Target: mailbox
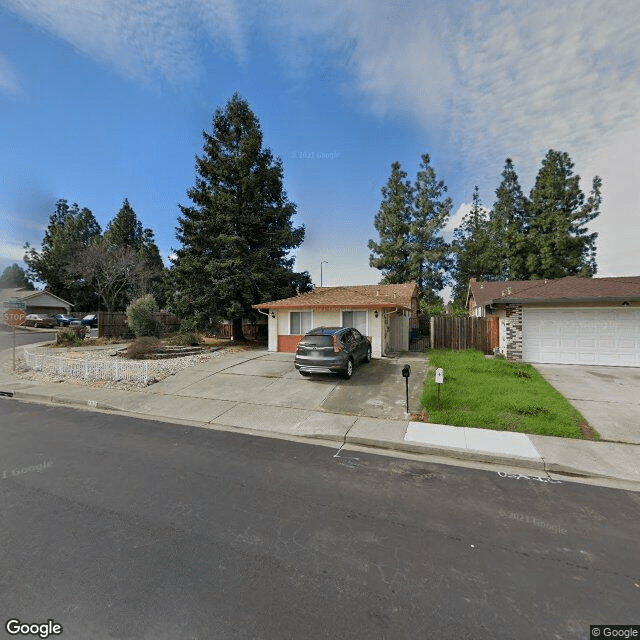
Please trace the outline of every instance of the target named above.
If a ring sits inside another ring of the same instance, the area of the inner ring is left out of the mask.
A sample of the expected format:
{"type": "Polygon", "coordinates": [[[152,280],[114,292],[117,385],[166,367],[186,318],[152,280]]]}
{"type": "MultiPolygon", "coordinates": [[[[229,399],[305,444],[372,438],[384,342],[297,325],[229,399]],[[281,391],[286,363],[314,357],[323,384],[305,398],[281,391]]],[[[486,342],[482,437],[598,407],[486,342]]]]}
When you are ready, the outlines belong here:
{"type": "Polygon", "coordinates": [[[442,368],[437,368],[435,372],[435,383],[438,384],[443,384],[444,380],[444,372],[442,368]]]}
{"type": "Polygon", "coordinates": [[[409,364],[405,365],[404,366],[402,370],[402,376],[405,378],[411,377],[410,376],[411,369],[409,364]]]}

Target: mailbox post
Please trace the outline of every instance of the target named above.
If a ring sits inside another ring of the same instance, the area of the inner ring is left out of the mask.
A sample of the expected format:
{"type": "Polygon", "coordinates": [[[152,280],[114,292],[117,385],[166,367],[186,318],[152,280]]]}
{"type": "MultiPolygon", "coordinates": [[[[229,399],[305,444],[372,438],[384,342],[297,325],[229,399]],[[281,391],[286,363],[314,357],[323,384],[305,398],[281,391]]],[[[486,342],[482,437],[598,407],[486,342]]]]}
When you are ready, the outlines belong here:
{"type": "Polygon", "coordinates": [[[440,387],[443,383],[444,379],[444,372],[442,368],[437,368],[435,374],[435,382],[437,386],[437,397],[438,409],[442,408],[441,407],[440,402],[440,387]]]}
{"type": "Polygon", "coordinates": [[[404,377],[406,385],[406,411],[408,415],[409,409],[408,386],[408,380],[410,376],[411,369],[409,364],[405,364],[402,370],[402,376],[404,377]]]}

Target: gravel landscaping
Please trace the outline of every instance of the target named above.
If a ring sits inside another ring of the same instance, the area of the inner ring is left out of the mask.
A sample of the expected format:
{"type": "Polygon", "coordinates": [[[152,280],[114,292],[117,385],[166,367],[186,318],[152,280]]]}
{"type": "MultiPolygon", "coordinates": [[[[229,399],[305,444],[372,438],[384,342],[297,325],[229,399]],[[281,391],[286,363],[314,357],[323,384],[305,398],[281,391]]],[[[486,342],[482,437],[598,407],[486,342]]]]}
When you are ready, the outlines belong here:
{"type": "Polygon", "coordinates": [[[100,388],[111,388],[125,390],[138,390],[168,377],[202,362],[219,357],[224,353],[243,350],[237,347],[206,351],[200,354],[153,360],[135,361],[125,358],[119,353],[123,347],[122,343],[107,346],[67,348],[57,349],[45,346],[26,349],[31,353],[62,358],[66,360],[101,361],[112,363],[119,360],[124,363],[143,362],[147,363],[150,379],[148,383],[106,380],[85,380],[81,378],[56,374],[51,374],[27,368],[22,348],[16,354],[16,373],[21,379],[52,383],[67,383],[100,388]]]}

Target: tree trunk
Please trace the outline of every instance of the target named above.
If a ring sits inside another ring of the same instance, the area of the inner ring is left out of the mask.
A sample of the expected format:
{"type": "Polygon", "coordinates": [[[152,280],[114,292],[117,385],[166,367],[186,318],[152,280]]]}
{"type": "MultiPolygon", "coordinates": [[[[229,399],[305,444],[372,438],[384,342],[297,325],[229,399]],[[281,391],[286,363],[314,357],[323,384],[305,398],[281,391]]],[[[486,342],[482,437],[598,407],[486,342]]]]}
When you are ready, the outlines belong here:
{"type": "Polygon", "coordinates": [[[234,341],[242,341],[245,339],[243,334],[242,325],[242,318],[232,318],[232,328],[231,339],[234,341]]]}

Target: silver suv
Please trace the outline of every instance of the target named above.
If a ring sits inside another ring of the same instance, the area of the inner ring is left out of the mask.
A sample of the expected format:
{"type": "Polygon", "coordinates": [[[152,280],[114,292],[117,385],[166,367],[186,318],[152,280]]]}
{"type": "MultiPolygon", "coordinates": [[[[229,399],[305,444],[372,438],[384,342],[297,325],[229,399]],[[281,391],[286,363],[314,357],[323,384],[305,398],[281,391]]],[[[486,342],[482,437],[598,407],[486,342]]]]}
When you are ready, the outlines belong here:
{"type": "Polygon", "coordinates": [[[338,373],[347,379],[351,378],[355,365],[361,361],[370,362],[371,358],[371,342],[355,328],[329,327],[319,327],[308,332],[298,344],[294,362],[295,368],[304,376],[314,373],[338,373]]]}

